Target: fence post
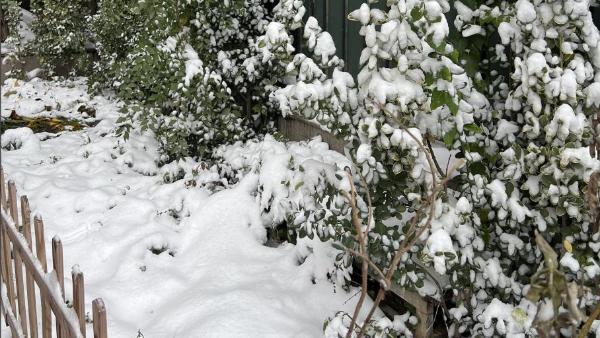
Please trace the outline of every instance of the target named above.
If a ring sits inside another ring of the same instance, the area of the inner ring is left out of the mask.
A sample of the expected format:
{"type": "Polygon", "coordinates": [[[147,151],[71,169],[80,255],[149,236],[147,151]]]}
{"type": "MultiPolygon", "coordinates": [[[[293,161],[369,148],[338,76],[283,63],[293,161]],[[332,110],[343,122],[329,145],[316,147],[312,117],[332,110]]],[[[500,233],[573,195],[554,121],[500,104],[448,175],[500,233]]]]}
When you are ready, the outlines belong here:
{"type": "MultiPolygon", "coordinates": [[[[56,274],[59,284],[62,297],[63,301],[65,299],[64,284],[64,275],[63,252],[62,243],[59,237],[55,236],[52,240],[52,248],[53,264],[53,268],[56,274]]],[[[61,324],[57,317],[56,322],[56,326],[57,334],[59,338],[66,337],[61,324]]]]}
{"type": "Polygon", "coordinates": [[[73,291],[73,307],[78,316],[81,332],[84,338],[86,337],[85,316],[85,307],[84,284],[84,277],[78,266],[74,266],[72,271],[73,291]]]}
{"type": "MultiPolygon", "coordinates": [[[[15,275],[18,310],[18,317],[23,333],[27,336],[27,312],[25,300],[25,290],[23,280],[23,264],[18,250],[12,250],[12,254],[14,259],[14,269],[15,275]]],[[[19,224],[16,187],[15,183],[11,180],[8,184],[8,191],[10,199],[10,214],[18,230],[19,224]]],[[[14,315],[17,315],[16,311],[14,315]]]]}
{"type": "Polygon", "coordinates": [[[22,261],[21,256],[18,250],[13,249],[14,262],[15,276],[16,280],[17,296],[18,307],[19,321],[23,332],[27,337],[27,313],[25,297],[25,289],[23,279],[23,265],[22,261]]]}
{"type": "Polygon", "coordinates": [[[17,310],[16,312],[15,296],[13,270],[12,255],[11,244],[8,236],[4,230],[1,232],[2,238],[2,267],[4,270],[5,281],[7,286],[7,294],[12,311],[16,316],[17,310]]]}
{"type": "MultiPolygon", "coordinates": [[[[36,295],[33,276],[26,270],[27,296],[28,311],[30,328],[30,338],[37,338],[37,318],[36,295]]],[[[27,196],[21,196],[21,210],[24,236],[31,251],[33,254],[33,249],[31,229],[31,220],[30,209],[27,196]]]]}
{"type": "Polygon", "coordinates": [[[104,303],[102,299],[98,298],[92,301],[93,315],[93,324],[94,338],[107,338],[107,324],[106,311],[104,303]]]}
{"type": "MultiPolygon", "coordinates": [[[[44,227],[43,222],[41,218],[36,216],[34,219],[35,234],[36,248],[36,255],[42,266],[44,273],[48,272],[44,236],[44,227]]],[[[46,297],[43,292],[40,292],[40,297],[42,312],[42,338],[50,338],[52,330],[51,325],[51,317],[50,306],[46,297]]]]}
{"type": "Polygon", "coordinates": [[[0,166],[0,208],[2,208],[6,209],[6,188],[4,174],[3,168],[4,167],[0,166]]]}
{"type": "Polygon", "coordinates": [[[14,181],[10,180],[8,183],[9,204],[10,210],[10,214],[14,222],[18,229],[18,214],[17,203],[16,190],[16,186],[14,181]]]}

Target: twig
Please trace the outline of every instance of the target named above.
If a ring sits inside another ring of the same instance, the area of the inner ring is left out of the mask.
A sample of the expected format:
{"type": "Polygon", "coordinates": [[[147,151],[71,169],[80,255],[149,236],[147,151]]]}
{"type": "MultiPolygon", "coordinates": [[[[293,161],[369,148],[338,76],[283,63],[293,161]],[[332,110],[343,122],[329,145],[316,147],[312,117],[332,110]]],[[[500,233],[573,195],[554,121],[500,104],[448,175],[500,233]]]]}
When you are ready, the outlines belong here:
{"type": "Polygon", "coordinates": [[[583,326],[578,336],[578,338],[583,338],[587,337],[592,325],[593,321],[600,316],[600,301],[596,306],[594,310],[583,326]]]}
{"type": "Polygon", "coordinates": [[[427,144],[434,162],[436,168],[441,176],[443,176],[445,175],[441,167],[438,162],[432,147],[430,140],[427,137],[427,144]]]}

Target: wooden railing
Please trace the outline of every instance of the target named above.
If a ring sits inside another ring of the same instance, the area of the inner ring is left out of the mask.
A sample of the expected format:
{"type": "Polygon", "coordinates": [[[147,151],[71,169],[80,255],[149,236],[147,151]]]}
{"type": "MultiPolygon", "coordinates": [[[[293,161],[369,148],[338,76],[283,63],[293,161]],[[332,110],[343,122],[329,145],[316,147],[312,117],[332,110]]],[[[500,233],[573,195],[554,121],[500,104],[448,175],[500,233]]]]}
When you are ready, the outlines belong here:
{"type": "MultiPolygon", "coordinates": [[[[52,239],[52,271],[48,272],[44,234],[43,220],[39,216],[34,217],[32,229],[31,214],[27,196],[20,196],[21,217],[19,221],[17,194],[14,182],[10,180],[6,186],[2,167],[0,167],[0,200],[1,220],[0,225],[1,287],[0,310],[14,337],[48,338],[53,337],[65,338],[86,337],[86,323],[83,273],[75,266],[72,270],[72,304],[70,305],[65,301],[63,255],[62,242],[57,236],[52,239]]],[[[99,298],[92,301],[93,325],[94,338],[107,338],[107,323],[106,312],[103,301],[99,298]]]]}

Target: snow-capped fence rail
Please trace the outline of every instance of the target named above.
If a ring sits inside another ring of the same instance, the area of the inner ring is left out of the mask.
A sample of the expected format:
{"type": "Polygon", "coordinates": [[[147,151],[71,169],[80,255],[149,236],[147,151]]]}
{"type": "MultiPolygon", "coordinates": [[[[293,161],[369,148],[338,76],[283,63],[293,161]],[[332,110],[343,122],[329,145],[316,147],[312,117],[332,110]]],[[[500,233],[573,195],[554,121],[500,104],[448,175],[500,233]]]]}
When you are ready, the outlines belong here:
{"type": "MultiPolygon", "coordinates": [[[[56,236],[52,241],[52,271],[48,273],[44,235],[44,226],[41,218],[36,216],[33,221],[33,229],[27,196],[20,196],[21,217],[19,221],[16,186],[13,181],[5,182],[3,170],[0,166],[0,202],[1,220],[0,225],[1,287],[0,310],[14,337],[44,337],[73,338],[86,336],[86,324],[83,273],[75,266],[72,271],[73,297],[72,308],[65,302],[63,252],[61,240],[56,236]],[[56,326],[52,327],[53,318],[56,326]]],[[[94,338],[107,338],[106,312],[103,301],[98,298],[92,304],[94,338]]]]}

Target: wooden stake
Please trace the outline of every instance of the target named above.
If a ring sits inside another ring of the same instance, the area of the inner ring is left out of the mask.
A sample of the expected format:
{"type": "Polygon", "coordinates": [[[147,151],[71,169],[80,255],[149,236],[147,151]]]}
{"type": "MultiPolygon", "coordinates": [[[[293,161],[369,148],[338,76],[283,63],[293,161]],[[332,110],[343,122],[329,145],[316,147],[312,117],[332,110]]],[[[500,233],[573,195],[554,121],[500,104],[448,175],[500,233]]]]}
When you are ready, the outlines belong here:
{"type": "Polygon", "coordinates": [[[15,293],[14,286],[13,269],[12,256],[9,237],[4,229],[2,232],[2,265],[5,270],[5,274],[7,289],[7,294],[9,301],[13,314],[16,314],[15,293]]]}
{"type": "Polygon", "coordinates": [[[5,183],[4,172],[2,166],[0,166],[0,208],[6,209],[6,187],[5,183]]]}
{"type": "MultiPolygon", "coordinates": [[[[47,273],[47,261],[45,248],[44,231],[44,227],[42,219],[39,217],[35,217],[34,220],[35,233],[36,249],[36,255],[43,269],[44,273],[47,273]]],[[[50,305],[44,294],[40,292],[41,297],[42,319],[42,338],[51,338],[52,328],[52,320],[51,316],[50,305]]]]}
{"type": "Polygon", "coordinates": [[[16,282],[17,294],[19,321],[21,325],[23,333],[27,336],[27,313],[26,304],[25,289],[23,279],[23,265],[21,255],[18,250],[13,250],[14,260],[15,264],[14,265],[16,282]]]}
{"type": "MultiPolygon", "coordinates": [[[[52,240],[52,248],[53,264],[53,268],[56,274],[58,280],[63,301],[64,301],[65,297],[64,286],[64,275],[63,252],[62,243],[59,237],[55,236],[52,240]]],[[[56,331],[59,338],[65,337],[64,331],[60,322],[57,317],[56,324],[56,331]]]]}
{"type": "Polygon", "coordinates": [[[18,216],[17,202],[16,191],[16,187],[15,183],[12,180],[8,182],[8,190],[9,200],[10,214],[13,219],[14,223],[18,230],[19,227],[18,216]]]}
{"type": "Polygon", "coordinates": [[[92,304],[93,312],[93,324],[94,338],[107,338],[107,324],[106,311],[104,303],[102,299],[98,298],[93,300],[92,304]]]}
{"type": "Polygon", "coordinates": [[[78,316],[81,332],[84,338],[86,337],[85,316],[85,309],[84,286],[84,277],[82,272],[77,267],[74,267],[72,272],[73,290],[73,307],[78,316]]]}
{"type": "MultiPolygon", "coordinates": [[[[30,272],[26,268],[27,297],[27,301],[28,307],[30,338],[37,338],[38,334],[37,333],[38,328],[37,323],[37,315],[36,296],[34,280],[30,272]]],[[[23,225],[23,233],[31,252],[33,253],[32,237],[31,230],[31,224],[30,209],[27,196],[21,196],[21,217],[23,225]]]]}

